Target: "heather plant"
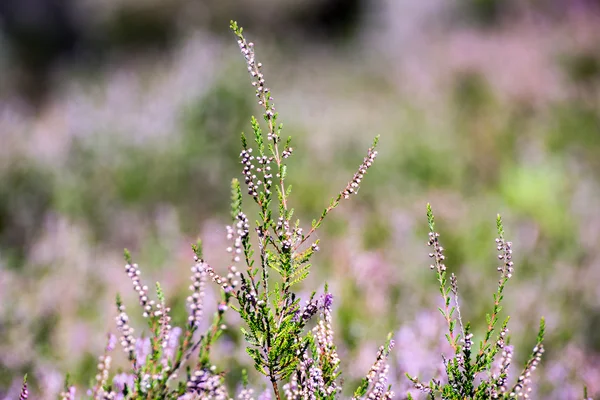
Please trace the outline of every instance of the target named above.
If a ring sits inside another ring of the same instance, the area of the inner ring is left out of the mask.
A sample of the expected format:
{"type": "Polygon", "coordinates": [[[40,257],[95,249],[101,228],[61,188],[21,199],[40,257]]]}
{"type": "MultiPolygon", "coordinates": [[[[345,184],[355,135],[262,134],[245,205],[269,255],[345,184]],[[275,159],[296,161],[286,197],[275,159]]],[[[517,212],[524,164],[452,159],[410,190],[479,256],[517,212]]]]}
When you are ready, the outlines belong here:
{"type": "MultiPolygon", "coordinates": [[[[234,178],[231,185],[231,225],[226,227],[226,235],[229,245],[226,250],[230,255],[228,270],[223,274],[219,273],[204,259],[201,240],[192,246],[195,256],[188,299],[189,317],[184,329],[171,326],[170,311],[160,284],[156,283],[156,295],[154,300],[148,286],[143,283],[140,268],[125,249],[125,271],[131,281],[149,329],[149,338],[140,338],[136,334],[125,306],[118,295],[116,302],[117,311],[116,324],[120,335],[119,342],[130,363],[128,371],[115,375],[110,381],[111,353],[116,345],[116,336],[109,335],[104,354],[98,359],[97,374],[87,394],[94,399],[230,399],[225,382],[225,373],[211,357],[211,349],[227,328],[224,315],[231,310],[239,315],[244,323],[242,330],[247,353],[257,371],[266,377],[271,385],[274,398],[298,399],[305,398],[333,399],[341,395],[340,362],[333,337],[332,318],[333,297],[326,285],[322,294],[313,293],[304,302],[294,290],[309,274],[312,256],[319,250],[319,242],[312,237],[329,213],[345,199],[358,192],[360,183],[377,156],[376,138],[359,168],[345,188],[334,198],[305,234],[290,204],[291,186],[286,183],[287,170],[285,161],[292,155],[291,137],[284,140],[270,89],[266,85],[261,64],[255,58],[254,45],[246,40],[240,27],[233,21],[231,26],[247,65],[259,104],[263,109],[264,131],[257,118],[251,118],[252,140],[241,135],[242,149],[240,155],[243,183],[234,178]],[[221,297],[207,330],[200,331],[204,316],[204,299],[207,280],[217,284],[221,297]],[[242,206],[244,192],[258,207],[258,218],[253,227],[242,206]],[[318,320],[308,329],[315,316],[318,320]]],[[[394,342],[388,338],[387,344],[381,347],[367,376],[355,393],[355,398],[385,399],[394,396],[386,382],[389,367],[385,364],[394,342]]],[[[253,399],[252,390],[245,377],[239,399],[253,399]]],[[[75,389],[67,380],[61,399],[75,399],[75,389]]],[[[271,398],[267,393],[262,398],[271,398]]]]}
{"type": "Polygon", "coordinates": [[[545,325],[545,320],[541,318],[536,344],[529,359],[513,385],[509,384],[508,376],[513,356],[513,349],[509,342],[508,331],[508,316],[503,322],[498,330],[499,314],[502,309],[503,292],[508,281],[512,276],[514,268],[512,258],[512,242],[505,240],[501,216],[497,215],[497,226],[498,236],[496,240],[498,255],[501,264],[497,269],[500,275],[496,292],[493,296],[492,312],[486,315],[487,328],[477,351],[473,346],[474,342],[470,324],[463,322],[459,302],[457,276],[452,274],[448,283],[444,251],[439,240],[439,234],[435,229],[434,217],[430,204],[427,208],[429,235],[428,245],[434,249],[428,256],[434,260],[430,267],[436,273],[443,305],[438,309],[446,322],[448,331],[446,338],[453,352],[451,359],[442,355],[446,374],[445,381],[432,379],[428,384],[407,373],[408,378],[413,382],[416,389],[428,394],[430,398],[455,399],[506,399],[519,397],[528,398],[531,390],[531,375],[536,369],[544,352],[543,344],[545,325]]]}
{"type": "MultiPolygon", "coordinates": [[[[105,353],[98,358],[97,373],[86,394],[92,399],[228,399],[232,397],[225,381],[226,372],[211,352],[228,327],[225,316],[232,312],[241,318],[245,350],[256,371],[264,376],[272,387],[258,399],[333,399],[342,397],[341,361],[335,345],[332,313],[333,297],[325,283],[322,293],[314,292],[303,300],[296,290],[310,273],[312,258],[319,249],[319,241],[313,237],[328,215],[344,200],[359,192],[361,182],[377,156],[377,137],[356,173],[305,232],[299,219],[295,219],[291,199],[292,190],[287,181],[286,161],[293,153],[290,136],[284,140],[270,89],[266,85],[261,63],[256,60],[253,43],[246,41],[241,27],[232,21],[231,26],[247,66],[259,105],[262,109],[262,123],[252,116],[250,139],[242,133],[240,159],[243,182],[233,178],[231,185],[231,225],[226,227],[228,266],[226,272],[220,273],[204,258],[201,241],[193,245],[194,259],[187,302],[189,319],[183,328],[172,326],[170,312],[163,289],[156,283],[154,297],[143,281],[140,267],[125,249],[125,271],[138,298],[142,314],[148,325],[148,336],[144,338],[136,334],[127,310],[120,297],[116,297],[118,341],[115,335],[108,335],[105,353]],[[209,281],[216,285],[220,297],[210,323],[205,329],[205,294],[209,281]],[[119,343],[129,362],[127,369],[111,376],[112,354],[119,343]],[[244,200],[250,200],[258,211],[258,218],[251,223],[244,200]]],[[[470,325],[462,322],[456,276],[452,274],[448,283],[444,252],[435,229],[433,213],[428,204],[429,246],[433,247],[432,258],[443,302],[440,311],[447,324],[447,339],[453,351],[452,357],[443,359],[447,377],[426,383],[407,374],[415,386],[431,398],[456,399],[475,399],[528,397],[531,374],[536,368],[543,353],[544,320],[542,319],[536,345],[529,361],[513,386],[508,386],[508,373],[513,353],[508,337],[508,318],[498,327],[504,289],[513,272],[512,243],[505,240],[501,218],[497,218],[500,279],[484,337],[475,352],[470,325]]],[[[353,393],[353,399],[390,399],[396,397],[390,386],[388,360],[395,343],[389,334],[386,343],[378,349],[371,367],[353,393]]],[[[254,389],[249,386],[248,376],[244,373],[236,394],[238,399],[254,399],[254,389]]],[[[76,391],[67,378],[60,399],[75,400],[76,391]]],[[[20,399],[29,398],[25,379],[20,399]]]]}

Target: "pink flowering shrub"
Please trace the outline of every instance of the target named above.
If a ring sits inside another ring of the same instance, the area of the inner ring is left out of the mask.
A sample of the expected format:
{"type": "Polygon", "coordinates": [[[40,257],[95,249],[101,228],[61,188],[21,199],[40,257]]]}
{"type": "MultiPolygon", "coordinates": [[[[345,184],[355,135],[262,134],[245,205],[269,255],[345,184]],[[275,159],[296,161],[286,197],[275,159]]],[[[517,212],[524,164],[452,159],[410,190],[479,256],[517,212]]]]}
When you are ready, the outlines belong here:
{"type": "MultiPolygon", "coordinates": [[[[255,370],[269,382],[271,388],[257,397],[244,372],[235,396],[239,399],[333,399],[343,397],[341,361],[336,348],[332,320],[333,297],[326,284],[320,294],[315,291],[303,300],[297,292],[298,285],[309,275],[313,256],[320,249],[315,234],[329,214],[343,201],[358,193],[362,180],[377,156],[377,137],[354,176],[307,229],[295,218],[291,203],[292,187],[286,182],[287,171],[286,160],[294,154],[290,136],[284,139],[271,93],[255,55],[254,45],[246,40],[240,27],[233,21],[231,27],[236,36],[249,73],[259,106],[263,109],[262,124],[253,116],[251,120],[252,134],[249,139],[242,133],[240,159],[243,183],[234,178],[231,184],[231,225],[226,227],[228,266],[226,271],[217,271],[203,256],[201,241],[192,246],[195,253],[187,302],[188,319],[184,327],[171,326],[171,312],[160,284],[155,285],[155,296],[143,281],[141,269],[126,249],[125,271],[138,298],[142,314],[148,325],[150,335],[144,338],[137,335],[125,306],[118,295],[116,324],[120,338],[109,334],[104,354],[99,357],[96,376],[89,390],[84,395],[94,399],[231,399],[233,394],[224,381],[228,371],[221,369],[219,360],[211,351],[228,328],[225,316],[231,312],[242,321],[241,333],[246,353],[255,370]],[[207,284],[217,285],[220,298],[208,324],[205,310],[205,294],[207,284]],[[129,361],[127,369],[113,374],[111,354],[119,345],[129,361]],[[248,208],[243,202],[249,200],[258,211],[258,219],[253,224],[246,213],[248,208]]],[[[532,376],[544,352],[544,319],[540,324],[537,342],[521,373],[513,381],[508,378],[513,355],[508,336],[508,318],[499,322],[505,286],[513,274],[512,243],[505,239],[501,218],[497,219],[498,237],[496,241],[500,275],[483,339],[476,345],[469,323],[463,322],[459,300],[457,276],[447,277],[444,251],[435,228],[432,208],[427,205],[431,267],[436,275],[443,304],[439,309],[447,331],[446,339],[453,354],[441,357],[441,372],[438,363],[429,369],[442,374],[426,382],[407,374],[414,388],[433,398],[454,399],[529,398],[532,376]]],[[[395,348],[391,333],[374,356],[373,365],[353,393],[353,399],[371,399],[412,398],[411,394],[394,393],[391,386],[389,358],[395,348]]],[[[67,380],[60,398],[72,400],[77,397],[76,389],[67,380]]],[[[20,398],[29,398],[25,379],[20,398]]]]}

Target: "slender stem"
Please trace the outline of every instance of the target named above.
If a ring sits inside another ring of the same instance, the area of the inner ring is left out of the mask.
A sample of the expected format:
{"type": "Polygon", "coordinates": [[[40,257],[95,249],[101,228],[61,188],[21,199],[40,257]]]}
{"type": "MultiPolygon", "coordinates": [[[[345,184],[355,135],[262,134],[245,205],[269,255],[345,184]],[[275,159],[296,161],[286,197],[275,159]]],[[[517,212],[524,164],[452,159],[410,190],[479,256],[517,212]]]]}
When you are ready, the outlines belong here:
{"type": "Polygon", "coordinates": [[[330,206],[328,206],[324,212],[314,225],[311,228],[307,234],[302,237],[302,238],[294,248],[293,251],[295,252],[302,244],[306,242],[309,238],[316,230],[322,222],[327,215],[339,204],[343,194],[340,193],[330,206]]]}
{"type": "Polygon", "coordinates": [[[498,314],[500,306],[501,299],[503,292],[503,290],[507,280],[507,278],[503,278],[500,282],[494,303],[493,311],[486,331],[486,335],[479,351],[478,356],[483,356],[486,347],[491,336],[493,332],[498,319],[498,314]]]}
{"type": "Polygon", "coordinates": [[[438,281],[440,284],[440,288],[442,296],[444,303],[444,317],[447,323],[449,332],[450,344],[456,354],[458,346],[456,339],[454,335],[454,331],[452,325],[452,319],[450,314],[449,297],[446,285],[445,273],[446,272],[442,271],[440,262],[436,258],[436,263],[438,274],[438,281]]]}
{"type": "Polygon", "coordinates": [[[281,399],[280,395],[276,378],[272,375],[271,374],[270,379],[271,383],[277,400],[281,400],[281,399]]]}
{"type": "MultiPolygon", "coordinates": [[[[286,193],[283,176],[281,173],[281,158],[279,154],[278,145],[279,138],[275,136],[274,150],[275,148],[275,159],[277,164],[280,177],[280,186],[283,209],[287,211],[288,207],[287,206],[287,202],[286,193]]],[[[270,130],[272,130],[271,125],[272,127],[272,123],[270,119],[269,122],[270,130]]]]}

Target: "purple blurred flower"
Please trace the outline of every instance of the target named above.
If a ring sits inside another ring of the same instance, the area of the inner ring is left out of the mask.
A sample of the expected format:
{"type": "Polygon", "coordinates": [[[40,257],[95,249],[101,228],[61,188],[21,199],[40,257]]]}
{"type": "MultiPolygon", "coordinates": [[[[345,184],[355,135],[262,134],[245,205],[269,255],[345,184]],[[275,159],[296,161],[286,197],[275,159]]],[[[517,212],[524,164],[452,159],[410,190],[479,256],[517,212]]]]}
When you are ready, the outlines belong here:
{"type": "Polygon", "coordinates": [[[106,348],[106,351],[109,352],[115,349],[117,341],[117,339],[115,335],[113,334],[109,334],[108,336],[108,340],[106,348]]]}
{"type": "Polygon", "coordinates": [[[151,351],[151,345],[150,338],[144,338],[137,341],[135,345],[135,356],[137,361],[139,365],[144,365],[148,356],[151,351]]]}
{"type": "Polygon", "coordinates": [[[331,309],[333,301],[333,295],[330,293],[326,293],[321,296],[322,308],[323,310],[327,310],[331,311],[331,309]]]}
{"type": "Polygon", "coordinates": [[[122,392],[125,388],[126,385],[129,389],[134,387],[134,382],[135,380],[134,375],[125,373],[120,373],[122,374],[115,375],[113,379],[113,385],[117,392],[122,392]]]}

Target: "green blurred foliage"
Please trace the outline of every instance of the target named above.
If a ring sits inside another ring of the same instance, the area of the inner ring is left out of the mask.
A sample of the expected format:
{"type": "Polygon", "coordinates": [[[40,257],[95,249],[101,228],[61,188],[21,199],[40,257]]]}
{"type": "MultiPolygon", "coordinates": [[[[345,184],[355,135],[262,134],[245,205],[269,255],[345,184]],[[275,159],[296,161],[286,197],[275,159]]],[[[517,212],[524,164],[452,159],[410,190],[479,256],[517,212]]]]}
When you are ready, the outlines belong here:
{"type": "Polygon", "coordinates": [[[95,149],[105,149],[106,145],[76,142],[71,149],[67,166],[67,174],[58,179],[55,196],[58,210],[73,217],[89,222],[99,240],[104,240],[111,234],[110,215],[116,210],[123,208],[151,215],[162,204],[173,205],[178,211],[182,229],[189,234],[197,233],[199,221],[216,210],[223,210],[222,198],[227,194],[227,186],[222,184],[228,177],[236,174],[239,137],[237,133],[244,129],[246,122],[243,117],[250,113],[249,97],[233,87],[231,82],[224,81],[212,87],[212,91],[182,112],[180,134],[165,140],[161,139],[143,146],[120,143],[117,135],[108,133],[107,138],[110,156],[95,149]]]}
{"type": "Polygon", "coordinates": [[[42,223],[45,216],[52,208],[53,175],[36,165],[33,161],[24,159],[12,164],[8,169],[0,171],[0,250],[7,265],[12,268],[22,268],[25,260],[27,250],[43,225],[42,223]]]}

